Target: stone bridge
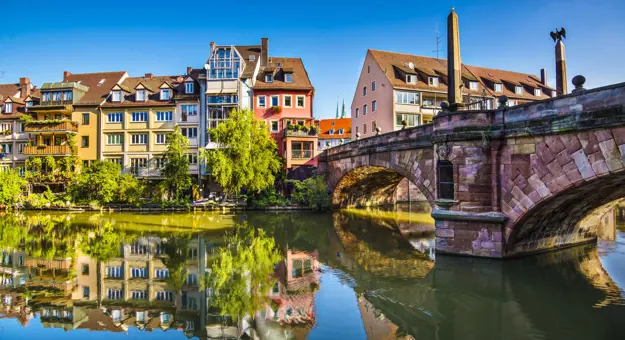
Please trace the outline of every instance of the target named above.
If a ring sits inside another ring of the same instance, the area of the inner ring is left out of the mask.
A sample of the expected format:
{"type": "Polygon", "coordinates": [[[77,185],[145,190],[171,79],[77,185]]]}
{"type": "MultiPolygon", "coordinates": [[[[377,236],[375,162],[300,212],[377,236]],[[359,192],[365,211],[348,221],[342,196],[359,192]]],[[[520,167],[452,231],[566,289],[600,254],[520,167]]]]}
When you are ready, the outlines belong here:
{"type": "Polygon", "coordinates": [[[503,107],[496,110],[441,112],[430,124],[362,139],[327,150],[319,156],[320,172],[326,174],[329,188],[333,191],[333,205],[344,207],[394,203],[394,192],[403,177],[414,183],[433,207],[432,216],[435,220],[437,252],[501,258],[573,245],[595,240],[597,227],[591,223],[579,223],[585,216],[608,203],[625,196],[625,83],[590,90],[578,89],[573,94],[513,107],[503,107]]]}

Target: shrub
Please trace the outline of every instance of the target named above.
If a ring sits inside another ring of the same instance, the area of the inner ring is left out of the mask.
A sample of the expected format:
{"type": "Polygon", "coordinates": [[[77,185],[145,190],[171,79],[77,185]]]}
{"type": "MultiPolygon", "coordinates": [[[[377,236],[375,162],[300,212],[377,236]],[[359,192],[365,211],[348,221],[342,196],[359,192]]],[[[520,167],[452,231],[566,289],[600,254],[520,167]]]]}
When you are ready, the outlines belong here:
{"type": "Polygon", "coordinates": [[[317,176],[301,181],[293,181],[295,190],[292,196],[293,199],[299,203],[310,207],[317,210],[326,210],[330,207],[331,199],[330,193],[326,185],[324,177],[317,176]]]}

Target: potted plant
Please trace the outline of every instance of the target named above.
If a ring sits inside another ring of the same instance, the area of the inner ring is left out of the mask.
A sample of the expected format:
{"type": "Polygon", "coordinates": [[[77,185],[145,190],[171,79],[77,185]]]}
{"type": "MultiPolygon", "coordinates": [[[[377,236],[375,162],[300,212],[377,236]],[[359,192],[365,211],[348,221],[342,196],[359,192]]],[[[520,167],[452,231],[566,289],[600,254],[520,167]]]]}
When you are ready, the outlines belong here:
{"type": "Polygon", "coordinates": [[[4,135],[8,135],[12,134],[12,130],[4,130],[3,133],[4,135]]]}
{"type": "Polygon", "coordinates": [[[272,106],[271,108],[274,113],[277,114],[281,113],[281,107],[279,106],[272,106]]]}

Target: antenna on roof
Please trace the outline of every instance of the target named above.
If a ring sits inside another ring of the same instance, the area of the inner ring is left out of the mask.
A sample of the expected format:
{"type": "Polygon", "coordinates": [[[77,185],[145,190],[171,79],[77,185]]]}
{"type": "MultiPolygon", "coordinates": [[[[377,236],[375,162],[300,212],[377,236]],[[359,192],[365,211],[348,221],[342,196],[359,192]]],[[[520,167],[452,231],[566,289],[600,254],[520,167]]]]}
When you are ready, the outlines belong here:
{"type": "Polygon", "coordinates": [[[438,24],[437,22],[436,29],[436,50],[432,51],[436,53],[436,59],[440,58],[439,57],[439,50],[440,52],[439,46],[442,40],[442,39],[440,36],[440,32],[438,28],[438,24]]]}

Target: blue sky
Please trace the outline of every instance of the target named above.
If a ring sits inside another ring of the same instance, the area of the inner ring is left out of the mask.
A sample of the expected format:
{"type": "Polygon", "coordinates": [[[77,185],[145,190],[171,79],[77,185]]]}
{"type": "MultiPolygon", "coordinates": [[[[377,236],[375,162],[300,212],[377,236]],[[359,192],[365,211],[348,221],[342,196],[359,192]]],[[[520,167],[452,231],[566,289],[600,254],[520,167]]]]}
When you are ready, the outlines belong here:
{"type": "MultiPolygon", "coordinates": [[[[547,67],[551,84],[555,80],[553,43],[548,32],[563,25],[567,31],[566,48],[569,80],[578,73],[586,76],[588,88],[625,81],[625,69],[621,60],[625,54],[625,5],[622,0],[543,0],[501,1],[479,0],[387,2],[375,1],[272,1],[268,2],[224,1],[148,1],[102,2],[65,0],[53,6],[43,1],[7,1],[3,3],[0,27],[0,83],[16,82],[20,76],[27,76],[38,85],[48,81],[60,81],[64,69],[74,73],[125,70],[134,76],[149,73],[164,75],[183,73],[186,66],[201,67],[207,58],[210,40],[222,44],[258,44],[261,37],[269,37],[270,56],[302,57],[316,91],[314,115],[321,118],[334,117],[337,99],[344,98],[349,109],[366,50],[370,48],[429,56],[435,56],[437,23],[442,37],[446,36],[446,16],[453,5],[459,15],[462,59],[467,64],[539,74],[540,68],[547,67]]],[[[444,38],[440,48],[441,57],[446,55],[444,38]]]]}

